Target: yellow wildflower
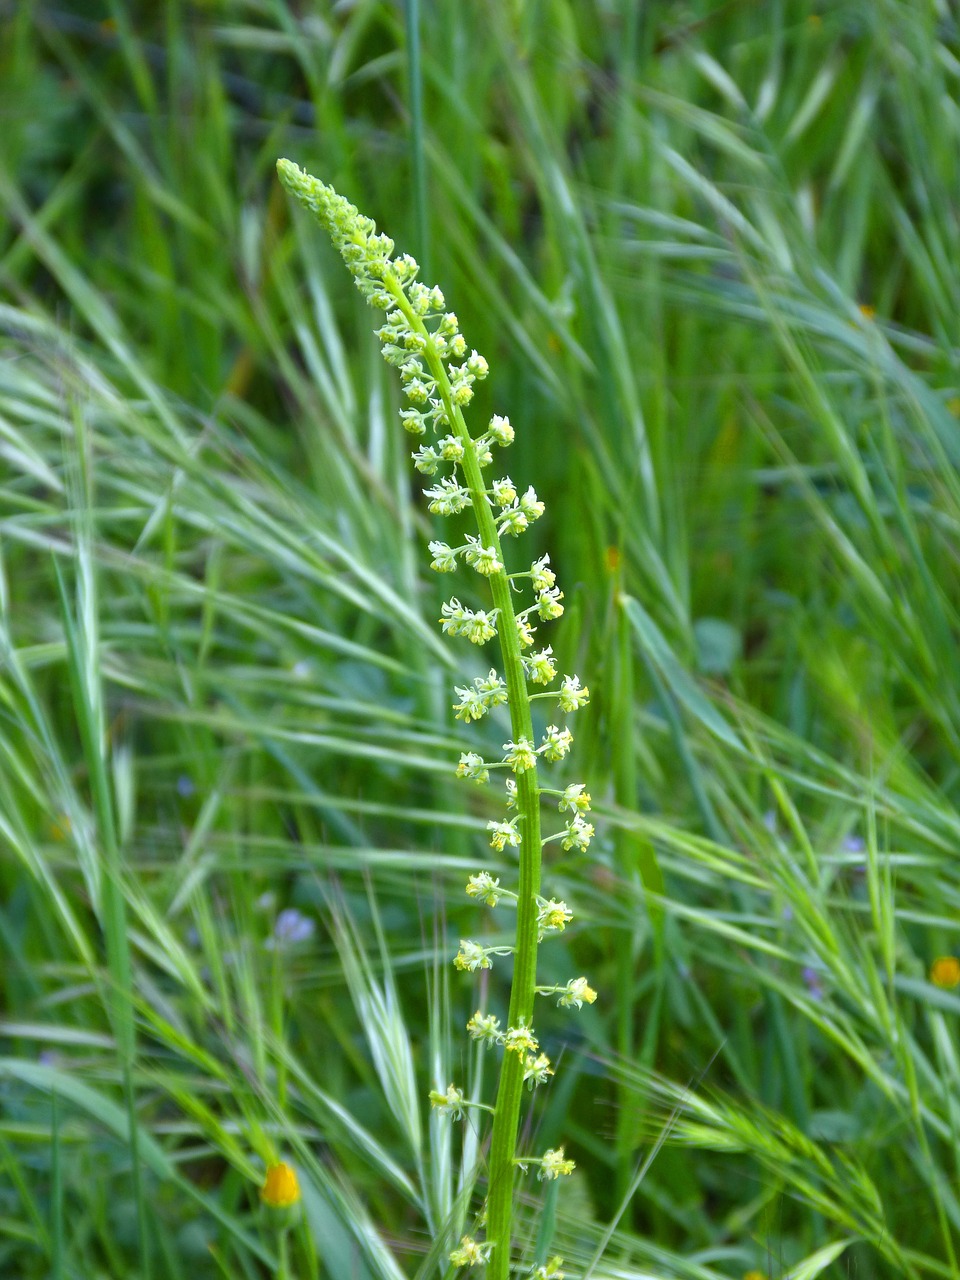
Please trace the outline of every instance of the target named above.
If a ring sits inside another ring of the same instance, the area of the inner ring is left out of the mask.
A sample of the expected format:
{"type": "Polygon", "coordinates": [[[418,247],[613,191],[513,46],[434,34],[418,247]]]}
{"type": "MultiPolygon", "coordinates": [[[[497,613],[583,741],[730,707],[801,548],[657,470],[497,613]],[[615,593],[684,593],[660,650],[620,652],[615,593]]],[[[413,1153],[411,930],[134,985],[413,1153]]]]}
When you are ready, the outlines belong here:
{"type": "Polygon", "coordinates": [[[931,983],[939,988],[950,989],[960,986],[960,960],[952,956],[941,956],[936,959],[931,966],[929,976],[931,983]]]}
{"type": "Polygon", "coordinates": [[[268,1167],[265,1181],[260,1193],[261,1200],[269,1207],[278,1209],[287,1208],[300,1202],[301,1194],[296,1174],[292,1167],[282,1161],[268,1167]]]}

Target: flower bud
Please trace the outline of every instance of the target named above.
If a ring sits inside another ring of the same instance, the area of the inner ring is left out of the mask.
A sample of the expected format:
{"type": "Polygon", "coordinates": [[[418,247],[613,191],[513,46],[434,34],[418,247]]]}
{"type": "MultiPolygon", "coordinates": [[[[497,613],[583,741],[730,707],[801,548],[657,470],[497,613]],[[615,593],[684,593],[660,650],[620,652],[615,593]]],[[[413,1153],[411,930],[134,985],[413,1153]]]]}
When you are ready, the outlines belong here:
{"type": "Polygon", "coordinates": [[[265,1181],[260,1191],[260,1198],[264,1208],[264,1212],[271,1225],[278,1230],[285,1230],[296,1224],[299,1219],[301,1194],[297,1177],[293,1168],[284,1162],[279,1162],[269,1166],[266,1173],[265,1181]]]}

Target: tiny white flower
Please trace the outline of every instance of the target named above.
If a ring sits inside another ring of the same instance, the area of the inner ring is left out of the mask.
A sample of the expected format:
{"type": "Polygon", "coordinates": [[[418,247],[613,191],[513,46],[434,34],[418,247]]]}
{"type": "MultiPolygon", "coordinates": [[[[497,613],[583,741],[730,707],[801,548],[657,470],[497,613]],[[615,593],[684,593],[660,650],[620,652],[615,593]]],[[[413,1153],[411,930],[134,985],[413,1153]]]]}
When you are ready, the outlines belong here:
{"type": "Polygon", "coordinates": [[[517,490],[509,476],[492,482],[492,493],[495,504],[502,508],[506,508],[517,501],[517,490]]]}
{"type": "Polygon", "coordinates": [[[400,337],[406,324],[406,318],[399,312],[394,312],[387,316],[387,321],[381,328],[376,330],[375,334],[382,344],[396,344],[400,337]],[[393,318],[399,316],[399,321],[393,318]]]}
{"type": "Polygon", "coordinates": [[[493,668],[487,676],[474,678],[473,689],[456,686],[455,691],[462,701],[454,705],[457,719],[470,720],[478,720],[489,711],[508,700],[508,696],[505,682],[493,668]]]}
{"type": "Polygon", "coordinates": [[[463,509],[472,505],[472,499],[468,490],[460,485],[454,477],[443,477],[438,484],[424,490],[424,496],[429,499],[428,509],[431,513],[443,515],[457,514],[463,509]]]}
{"type": "Polygon", "coordinates": [[[416,469],[424,475],[434,475],[441,460],[441,456],[433,446],[424,445],[411,454],[416,469]]]}
{"type": "Polygon", "coordinates": [[[536,1053],[539,1047],[537,1039],[533,1032],[533,1028],[526,1027],[522,1021],[517,1027],[509,1028],[503,1038],[504,1048],[522,1055],[528,1053],[536,1053]]]}
{"type": "Polygon", "coordinates": [[[555,587],[545,589],[538,594],[536,608],[541,620],[550,620],[558,618],[564,611],[564,607],[559,603],[565,593],[555,587]]]}
{"type": "Polygon", "coordinates": [[[467,361],[467,367],[471,373],[479,380],[486,378],[489,372],[489,368],[487,360],[474,349],[467,361]]]}
{"type": "Polygon", "coordinates": [[[402,409],[400,413],[401,422],[405,430],[414,435],[421,436],[425,433],[425,426],[424,415],[419,411],[415,409],[402,409]]]}
{"type": "Polygon", "coordinates": [[[558,695],[558,701],[560,709],[566,712],[576,711],[589,701],[590,693],[589,688],[580,684],[579,677],[575,675],[571,676],[567,675],[563,679],[558,695]]]}
{"type": "Polygon", "coordinates": [[[595,832],[594,826],[586,822],[578,813],[565,828],[565,836],[561,843],[563,849],[568,850],[575,847],[580,851],[586,851],[595,832]]]}
{"type": "Polygon", "coordinates": [[[460,948],[454,960],[455,967],[461,971],[475,971],[479,969],[491,969],[491,964],[487,949],[475,941],[460,939],[460,948]]]}
{"type": "Polygon", "coordinates": [[[433,386],[418,378],[413,378],[404,385],[404,391],[408,398],[415,404],[426,404],[429,399],[433,386]]]}
{"type": "Polygon", "coordinates": [[[427,546],[433,557],[430,566],[434,571],[442,573],[451,572],[457,568],[457,562],[456,551],[443,542],[437,541],[431,541],[427,546]]]}
{"type": "Polygon", "coordinates": [[[531,485],[520,499],[519,504],[521,509],[531,523],[540,517],[543,513],[545,509],[545,504],[538,499],[534,488],[531,485]]]}
{"type": "Polygon", "coordinates": [[[461,631],[471,642],[477,645],[483,644],[497,635],[497,631],[494,622],[497,611],[495,610],[490,612],[480,611],[475,612],[461,631]]]}
{"type": "Polygon", "coordinates": [[[450,602],[445,602],[441,607],[442,615],[440,621],[441,628],[447,635],[460,635],[461,626],[472,612],[463,607],[457,598],[451,598],[450,602]]]}
{"type": "Polygon", "coordinates": [[[570,1007],[575,1006],[579,1010],[584,1003],[593,1004],[597,998],[597,993],[589,984],[586,978],[582,976],[571,980],[562,988],[557,989],[558,1007],[570,1007]]]}
{"type": "Polygon", "coordinates": [[[472,780],[480,784],[487,783],[489,779],[489,771],[480,755],[473,752],[462,753],[455,773],[459,777],[472,780]]]}
{"type": "Polygon", "coordinates": [[[552,659],[552,646],[548,646],[536,653],[521,657],[527,676],[533,683],[543,685],[550,683],[556,676],[556,667],[552,659]]]}
{"type": "Polygon", "coordinates": [[[526,617],[516,619],[518,637],[522,646],[531,646],[534,642],[534,636],[536,628],[531,625],[526,617]]]}
{"type": "Polygon", "coordinates": [[[460,696],[460,701],[453,706],[455,713],[455,719],[469,721],[479,720],[487,711],[487,706],[483,697],[477,690],[464,687],[455,687],[455,692],[460,696]]]}
{"type": "Polygon", "coordinates": [[[479,537],[466,535],[469,546],[464,556],[465,561],[479,573],[485,576],[489,576],[503,571],[503,565],[493,547],[484,547],[481,543],[479,537]]]}
{"type": "Polygon", "coordinates": [[[441,456],[444,460],[459,463],[462,459],[464,455],[464,446],[461,440],[457,436],[449,435],[439,440],[437,446],[441,456]]]}
{"type": "Polygon", "coordinates": [[[547,727],[540,749],[545,759],[550,762],[555,762],[565,757],[568,753],[573,741],[573,735],[568,728],[561,729],[554,725],[547,727]]]}
{"type": "Polygon", "coordinates": [[[493,877],[487,872],[483,871],[468,878],[466,889],[467,895],[478,899],[492,907],[496,906],[504,891],[500,889],[499,879],[493,877]]]}
{"type": "Polygon", "coordinates": [[[456,1119],[461,1119],[464,1111],[464,1095],[462,1090],[450,1083],[445,1092],[431,1090],[429,1094],[429,1101],[432,1109],[436,1110],[439,1115],[449,1115],[456,1119]]]}
{"type": "Polygon", "coordinates": [[[488,1262],[493,1247],[492,1242],[479,1243],[469,1236],[465,1234],[461,1239],[460,1246],[449,1253],[449,1261],[456,1267],[484,1265],[488,1262]]]}
{"type": "Polygon", "coordinates": [[[571,1159],[566,1159],[564,1155],[564,1148],[547,1150],[541,1160],[538,1175],[538,1179],[549,1181],[554,1180],[561,1176],[568,1176],[575,1170],[575,1162],[571,1159]]]}
{"type": "Polygon", "coordinates": [[[573,917],[573,913],[562,900],[540,900],[538,912],[538,925],[541,941],[545,933],[563,932],[566,926],[573,917]]]}
{"type": "Polygon", "coordinates": [[[486,642],[497,634],[495,623],[497,611],[475,611],[467,609],[454,597],[441,606],[440,626],[444,633],[450,635],[461,635],[478,645],[486,642]]]}
{"type": "Polygon", "coordinates": [[[410,255],[405,253],[394,259],[392,264],[394,272],[401,283],[414,280],[419,271],[419,265],[415,259],[410,255]]]}
{"type": "Polygon", "coordinates": [[[469,404],[473,397],[474,393],[471,385],[474,380],[473,376],[465,372],[462,368],[456,371],[451,368],[452,377],[450,383],[450,396],[454,404],[464,407],[469,404]]]}
{"type": "Polygon", "coordinates": [[[535,767],[536,762],[536,753],[532,744],[525,736],[521,736],[519,742],[509,742],[502,745],[505,753],[505,761],[516,774],[535,767]]]}
{"type": "Polygon", "coordinates": [[[556,574],[549,568],[550,556],[546,554],[531,565],[531,577],[534,590],[539,593],[553,587],[556,581],[556,574]]]}
{"type": "Polygon", "coordinates": [[[492,441],[498,445],[505,447],[512,443],[515,437],[514,429],[506,416],[495,415],[491,418],[488,428],[488,433],[492,441]]]}
{"type": "Polygon", "coordinates": [[[508,696],[506,684],[503,678],[492,667],[487,677],[475,678],[474,683],[478,691],[483,695],[488,707],[492,708],[507,702],[508,696]]]}
{"type": "Polygon", "coordinates": [[[506,778],[506,806],[508,810],[515,808],[518,802],[517,784],[513,778],[506,778]]]}
{"type": "Polygon", "coordinates": [[[523,1077],[523,1081],[529,1083],[531,1089],[536,1085],[547,1083],[548,1077],[554,1074],[548,1057],[544,1054],[540,1054],[535,1057],[531,1055],[526,1058],[523,1077]]]}
{"type": "Polygon", "coordinates": [[[590,810],[591,798],[585,789],[585,784],[578,783],[568,785],[565,789],[561,798],[558,803],[558,808],[561,812],[568,811],[582,814],[590,810]]]}
{"type": "Polygon", "coordinates": [[[493,1015],[484,1015],[478,1010],[468,1022],[466,1028],[471,1038],[483,1041],[488,1048],[496,1044],[502,1043],[504,1037],[500,1031],[500,1020],[493,1015]]]}
{"type": "Polygon", "coordinates": [[[503,851],[505,844],[516,848],[521,842],[521,835],[516,827],[519,817],[507,822],[488,821],[487,830],[491,832],[490,845],[498,851],[503,851]]]}
{"type": "Polygon", "coordinates": [[[426,315],[430,307],[430,289],[421,282],[414,282],[406,292],[412,308],[417,315],[422,316],[426,315]]]}
{"type": "Polygon", "coordinates": [[[386,343],[383,347],[381,353],[384,360],[393,367],[402,367],[409,359],[409,354],[404,346],[391,343],[386,343]]]}
{"type": "Polygon", "coordinates": [[[499,518],[498,533],[501,537],[507,535],[516,537],[525,532],[529,525],[529,519],[519,506],[509,506],[502,511],[499,518]]]}

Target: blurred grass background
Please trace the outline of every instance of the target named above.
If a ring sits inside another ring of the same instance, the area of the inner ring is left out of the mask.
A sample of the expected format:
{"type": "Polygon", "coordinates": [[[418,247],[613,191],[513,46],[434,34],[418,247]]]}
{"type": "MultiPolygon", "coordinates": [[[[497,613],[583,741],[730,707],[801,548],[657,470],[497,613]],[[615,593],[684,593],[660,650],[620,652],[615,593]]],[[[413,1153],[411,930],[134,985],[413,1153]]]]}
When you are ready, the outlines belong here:
{"type": "MultiPolygon", "coordinates": [[[[431,533],[396,417],[398,386],[379,358],[368,312],[320,234],[282,200],[273,165],[286,154],[345,193],[423,264],[492,368],[472,417],[506,411],[519,432],[509,470],[548,502],[527,547],[552,554],[568,608],[550,641],[593,689],[566,780],[586,780],[602,819],[589,856],[549,852],[549,886],[577,911],[576,924],[543,955],[546,982],[586,972],[601,999],[577,1018],[545,1013],[541,1039],[561,1067],[529,1123],[537,1148],[565,1141],[579,1171],[561,1187],[526,1183],[517,1256],[527,1269],[560,1251],[573,1277],[956,1276],[960,1220],[960,996],[927,981],[932,959],[958,951],[960,732],[958,645],[960,202],[960,32],[943,0],[888,0],[415,2],[8,0],[0,9],[0,1072],[0,1275],[25,1278],[272,1276],[276,1241],[259,1227],[256,1198],[264,1161],[286,1156],[302,1174],[306,1218],[292,1245],[297,1277],[433,1276],[479,1206],[484,1168],[477,1133],[423,1114],[428,1088],[493,1082],[461,1031],[478,993],[449,963],[459,936],[481,928],[461,889],[468,872],[498,868],[482,831],[500,801],[451,778],[458,751],[503,739],[453,722],[449,691],[479,658],[440,640],[424,548],[431,533]]],[[[504,1002],[504,967],[489,976],[489,1002],[504,1002]]]]}

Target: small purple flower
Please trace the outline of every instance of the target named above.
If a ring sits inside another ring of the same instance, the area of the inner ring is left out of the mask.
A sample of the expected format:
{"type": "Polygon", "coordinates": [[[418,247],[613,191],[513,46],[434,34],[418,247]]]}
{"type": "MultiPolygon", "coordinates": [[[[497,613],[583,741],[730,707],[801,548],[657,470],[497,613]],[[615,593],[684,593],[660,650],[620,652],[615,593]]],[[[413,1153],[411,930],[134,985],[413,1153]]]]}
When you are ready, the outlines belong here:
{"type": "Polygon", "coordinates": [[[815,1000],[820,1001],[823,999],[824,993],[820,975],[816,969],[811,966],[805,966],[802,970],[802,978],[807,988],[809,993],[815,1000]]]}
{"type": "Polygon", "coordinates": [[[781,918],[784,922],[788,923],[793,920],[794,916],[793,908],[789,903],[783,906],[781,913],[781,918]]]}
{"type": "Polygon", "coordinates": [[[180,797],[184,798],[188,798],[194,794],[196,789],[193,781],[187,774],[182,774],[178,776],[176,783],[176,789],[180,797]]]}
{"type": "Polygon", "coordinates": [[[272,937],[267,940],[266,947],[271,950],[277,948],[282,949],[310,939],[314,935],[314,921],[295,908],[286,908],[279,913],[275,923],[272,937]]]}
{"type": "Polygon", "coordinates": [[[861,852],[865,849],[865,841],[860,835],[852,834],[844,838],[841,848],[846,852],[852,852],[856,853],[861,852]]]}
{"type": "Polygon", "coordinates": [[[777,815],[775,809],[769,809],[763,814],[762,821],[764,826],[771,834],[776,834],[777,828],[777,815]]]}

